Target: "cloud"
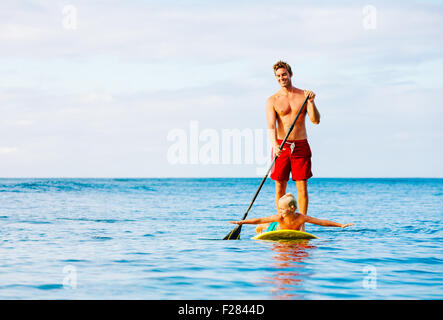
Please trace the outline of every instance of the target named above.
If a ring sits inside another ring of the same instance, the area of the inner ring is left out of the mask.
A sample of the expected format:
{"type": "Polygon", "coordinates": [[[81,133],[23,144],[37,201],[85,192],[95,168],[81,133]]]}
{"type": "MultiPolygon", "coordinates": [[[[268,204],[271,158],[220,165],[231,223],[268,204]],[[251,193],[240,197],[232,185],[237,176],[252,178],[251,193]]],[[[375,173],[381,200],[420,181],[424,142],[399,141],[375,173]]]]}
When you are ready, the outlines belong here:
{"type": "Polygon", "coordinates": [[[0,154],[8,154],[16,152],[19,149],[16,147],[0,147],[0,154]]]}
{"type": "MultiPolygon", "coordinates": [[[[338,3],[333,6],[302,5],[298,2],[288,2],[283,5],[261,3],[240,3],[236,6],[215,4],[203,6],[169,5],[156,5],[149,3],[100,2],[93,3],[80,1],[73,5],[77,8],[78,28],[74,31],[63,29],[63,1],[53,5],[43,2],[36,2],[41,10],[31,10],[18,4],[5,8],[14,13],[14,19],[9,18],[0,25],[4,40],[10,39],[32,41],[35,47],[31,55],[50,58],[63,56],[73,58],[107,54],[140,61],[203,61],[212,63],[234,59],[253,59],[274,56],[276,48],[286,55],[290,54],[305,58],[313,54],[322,55],[317,51],[328,47],[329,55],[350,57],[359,53],[376,52],[380,40],[391,49],[399,44],[413,48],[416,43],[428,44],[427,37],[419,38],[424,35],[441,36],[441,21],[439,13],[430,6],[400,8],[396,6],[378,5],[377,29],[372,33],[362,28],[363,4],[338,3]]],[[[3,55],[31,56],[30,51],[19,51],[22,41],[11,41],[6,43],[3,55]]]]}
{"type": "Polygon", "coordinates": [[[114,101],[114,97],[112,95],[104,93],[90,93],[79,99],[84,103],[103,103],[105,104],[110,103],[114,101]]]}
{"type": "MultiPolygon", "coordinates": [[[[196,1],[176,2],[77,1],[72,3],[77,10],[77,28],[71,31],[63,26],[65,1],[1,1],[0,38],[2,45],[0,56],[0,110],[3,116],[0,122],[1,146],[17,146],[14,154],[23,160],[8,164],[14,174],[38,172],[47,175],[149,175],[181,175],[184,168],[171,168],[165,161],[167,150],[166,134],[174,128],[187,129],[191,120],[198,120],[203,128],[222,129],[265,128],[264,103],[267,97],[279,89],[272,75],[272,64],[280,58],[291,62],[295,73],[295,86],[315,90],[322,119],[321,126],[308,126],[309,136],[315,148],[315,156],[321,159],[339,157],[335,162],[323,161],[317,171],[323,175],[363,174],[370,155],[367,145],[393,159],[388,165],[396,172],[395,159],[401,155],[403,168],[414,167],[413,175],[426,175],[430,172],[407,163],[407,143],[440,160],[443,156],[427,143],[424,149],[417,136],[439,143],[442,135],[438,120],[442,115],[439,103],[443,98],[441,76],[443,45],[434,39],[442,38],[443,22],[441,18],[442,6],[437,3],[402,2],[402,6],[376,1],[372,4],[377,8],[377,28],[366,31],[362,25],[364,2],[331,4],[325,1],[314,4],[290,1],[240,1],[212,2],[196,1]],[[94,165],[88,165],[85,154],[94,165]],[[120,166],[110,160],[118,159],[120,166]]],[[[191,167],[185,169],[188,175],[255,175],[255,167],[191,167]]],[[[388,170],[380,162],[372,174],[388,170]]]]}

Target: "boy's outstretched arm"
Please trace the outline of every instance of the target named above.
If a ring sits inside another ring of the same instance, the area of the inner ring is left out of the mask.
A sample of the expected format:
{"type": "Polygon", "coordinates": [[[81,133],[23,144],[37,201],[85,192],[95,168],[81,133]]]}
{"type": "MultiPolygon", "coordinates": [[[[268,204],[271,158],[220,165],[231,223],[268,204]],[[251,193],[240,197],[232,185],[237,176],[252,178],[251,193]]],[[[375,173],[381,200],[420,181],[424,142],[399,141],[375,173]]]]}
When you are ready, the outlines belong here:
{"type": "Polygon", "coordinates": [[[279,221],[279,215],[272,215],[274,216],[270,216],[261,218],[256,218],[244,220],[236,221],[229,221],[229,223],[238,224],[238,225],[247,224],[258,224],[274,222],[279,221]]]}
{"type": "Polygon", "coordinates": [[[344,228],[349,226],[354,225],[353,223],[343,224],[332,221],[314,218],[306,215],[307,216],[303,216],[305,221],[306,222],[318,225],[332,227],[339,227],[344,228]]]}

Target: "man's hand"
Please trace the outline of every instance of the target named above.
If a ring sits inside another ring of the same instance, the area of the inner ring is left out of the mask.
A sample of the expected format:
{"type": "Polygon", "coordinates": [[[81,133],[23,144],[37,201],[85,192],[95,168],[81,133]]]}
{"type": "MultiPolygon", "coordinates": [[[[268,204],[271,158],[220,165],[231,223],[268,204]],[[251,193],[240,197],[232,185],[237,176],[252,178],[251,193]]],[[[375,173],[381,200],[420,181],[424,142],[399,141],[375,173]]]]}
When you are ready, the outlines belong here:
{"type": "Polygon", "coordinates": [[[229,221],[229,223],[240,225],[244,224],[243,223],[243,221],[229,221]]]}
{"type": "Polygon", "coordinates": [[[320,113],[319,113],[314,101],[315,97],[316,96],[314,92],[307,90],[304,91],[305,97],[309,98],[308,99],[307,112],[312,123],[317,124],[321,123],[320,122],[320,113]]]}
{"type": "Polygon", "coordinates": [[[346,224],[342,224],[341,227],[342,228],[346,228],[346,227],[354,225],[354,223],[350,223],[346,224]]]}
{"type": "Polygon", "coordinates": [[[315,98],[315,94],[314,92],[305,90],[304,93],[306,98],[307,96],[309,101],[309,102],[313,102],[315,98]]]}
{"type": "Polygon", "coordinates": [[[281,145],[275,144],[273,148],[274,156],[276,155],[279,156],[281,155],[281,151],[280,146],[281,145]]]}

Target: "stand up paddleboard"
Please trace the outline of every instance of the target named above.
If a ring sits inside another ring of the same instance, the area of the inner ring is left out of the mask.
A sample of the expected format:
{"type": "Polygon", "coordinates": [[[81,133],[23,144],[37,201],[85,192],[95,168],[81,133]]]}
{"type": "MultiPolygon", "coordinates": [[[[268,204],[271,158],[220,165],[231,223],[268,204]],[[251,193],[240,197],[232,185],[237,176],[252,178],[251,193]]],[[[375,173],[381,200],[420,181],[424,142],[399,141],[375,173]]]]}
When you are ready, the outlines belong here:
{"type": "Polygon", "coordinates": [[[273,231],[265,232],[253,237],[252,239],[260,240],[283,241],[288,241],[304,239],[316,239],[317,237],[309,233],[295,230],[275,230],[277,231],[273,231]]]}

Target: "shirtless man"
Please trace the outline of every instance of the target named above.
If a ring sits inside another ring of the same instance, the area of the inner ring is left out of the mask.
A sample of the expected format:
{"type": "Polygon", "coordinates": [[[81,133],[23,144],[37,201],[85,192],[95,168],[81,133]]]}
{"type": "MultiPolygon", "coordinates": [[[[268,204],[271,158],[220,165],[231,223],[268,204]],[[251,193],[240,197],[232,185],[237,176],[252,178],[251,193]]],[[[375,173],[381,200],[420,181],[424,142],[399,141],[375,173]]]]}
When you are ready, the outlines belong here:
{"type": "MultiPolygon", "coordinates": [[[[275,200],[278,211],[278,201],[286,192],[287,183],[289,179],[289,173],[292,173],[292,180],[296,182],[299,210],[301,214],[307,214],[308,206],[308,179],[312,177],[311,166],[311,152],[307,137],[305,123],[305,118],[307,113],[312,123],[319,124],[320,120],[320,115],[314,101],[315,95],[312,91],[305,91],[295,87],[292,84],[292,71],[290,66],[286,62],[278,61],[273,67],[276,78],[281,87],[279,91],[267,99],[266,105],[266,114],[270,139],[273,146],[273,158],[276,153],[278,157],[271,171],[271,179],[275,180],[275,200]],[[300,115],[282,150],[280,150],[280,145],[306,97],[309,97],[306,108],[300,115]]],[[[304,224],[301,224],[300,230],[304,231],[304,224]]]]}

